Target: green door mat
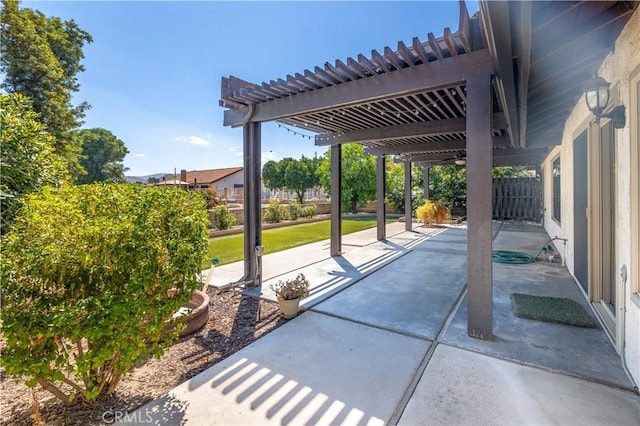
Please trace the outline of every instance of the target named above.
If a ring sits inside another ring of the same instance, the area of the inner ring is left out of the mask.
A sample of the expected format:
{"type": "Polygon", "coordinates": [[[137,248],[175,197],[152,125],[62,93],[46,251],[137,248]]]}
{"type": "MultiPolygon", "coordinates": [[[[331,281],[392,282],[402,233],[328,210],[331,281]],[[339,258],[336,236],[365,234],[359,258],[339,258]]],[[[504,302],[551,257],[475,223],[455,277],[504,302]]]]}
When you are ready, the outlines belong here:
{"type": "Polygon", "coordinates": [[[511,297],[513,313],[518,317],[556,323],[564,324],[587,328],[594,328],[595,324],[584,310],[578,303],[571,299],[539,296],[517,293],[513,293],[511,297]]]}

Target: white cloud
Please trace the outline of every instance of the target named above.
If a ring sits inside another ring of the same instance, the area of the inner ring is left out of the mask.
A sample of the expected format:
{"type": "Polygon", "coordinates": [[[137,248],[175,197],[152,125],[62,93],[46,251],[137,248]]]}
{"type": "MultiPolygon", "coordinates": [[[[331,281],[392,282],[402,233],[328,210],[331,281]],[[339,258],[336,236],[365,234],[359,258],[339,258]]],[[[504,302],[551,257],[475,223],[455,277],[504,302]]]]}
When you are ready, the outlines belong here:
{"type": "Polygon", "coordinates": [[[143,153],[136,153],[135,155],[134,153],[134,157],[143,158],[145,157],[145,154],[143,153]]]}
{"type": "Polygon", "coordinates": [[[206,146],[210,145],[210,141],[207,139],[203,138],[199,136],[191,136],[185,137],[184,136],[176,138],[177,141],[182,142],[188,142],[188,143],[200,146],[206,146]]]}
{"type": "Polygon", "coordinates": [[[261,155],[262,162],[268,161],[271,160],[275,160],[277,157],[276,153],[272,152],[274,151],[269,151],[267,152],[262,152],[261,155]]]}
{"type": "Polygon", "coordinates": [[[235,152],[236,153],[242,148],[238,145],[234,145],[236,146],[232,146],[227,149],[231,152],[235,152]]]}

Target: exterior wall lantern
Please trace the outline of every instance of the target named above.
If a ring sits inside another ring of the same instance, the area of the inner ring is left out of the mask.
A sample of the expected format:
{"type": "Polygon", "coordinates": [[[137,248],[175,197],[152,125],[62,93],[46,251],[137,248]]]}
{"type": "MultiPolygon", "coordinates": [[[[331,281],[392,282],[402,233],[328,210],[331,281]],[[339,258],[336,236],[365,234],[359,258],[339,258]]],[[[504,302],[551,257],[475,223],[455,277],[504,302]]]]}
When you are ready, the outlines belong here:
{"type": "Polygon", "coordinates": [[[588,108],[593,113],[596,118],[596,123],[598,123],[602,117],[611,119],[615,128],[619,129],[625,127],[625,107],[621,105],[614,108],[607,114],[603,114],[604,111],[609,101],[610,93],[610,83],[599,77],[597,77],[585,83],[585,97],[588,108]]]}

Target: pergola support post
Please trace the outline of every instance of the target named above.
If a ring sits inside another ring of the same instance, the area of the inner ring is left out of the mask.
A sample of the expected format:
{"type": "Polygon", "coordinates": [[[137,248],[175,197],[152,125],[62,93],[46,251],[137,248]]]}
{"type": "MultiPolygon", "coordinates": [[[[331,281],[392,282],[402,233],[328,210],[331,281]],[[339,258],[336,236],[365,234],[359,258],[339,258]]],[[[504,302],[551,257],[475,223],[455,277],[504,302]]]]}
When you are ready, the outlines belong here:
{"type": "Polygon", "coordinates": [[[330,159],[331,163],[331,222],[330,251],[330,256],[340,256],[342,252],[342,239],[341,241],[342,229],[341,214],[342,210],[341,201],[342,192],[341,187],[342,164],[341,147],[340,143],[331,146],[331,155],[330,159]]]}
{"type": "Polygon", "coordinates": [[[429,192],[430,180],[430,165],[426,163],[423,167],[424,180],[423,181],[423,191],[424,201],[428,200],[430,196],[429,192]]]}
{"type": "Polygon", "coordinates": [[[377,158],[377,188],[376,206],[377,228],[377,240],[381,241],[386,239],[385,196],[386,189],[385,168],[385,156],[380,154],[377,158]]]}
{"type": "Polygon", "coordinates": [[[491,178],[492,158],[491,111],[492,106],[491,75],[471,78],[467,82],[467,214],[468,220],[467,243],[468,320],[468,334],[472,337],[488,340],[493,339],[492,308],[492,182],[491,178]]]}
{"type": "Polygon", "coordinates": [[[405,162],[404,179],[405,201],[405,231],[412,231],[412,198],[411,175],[412,163],[408,161],[405,162]]]}
{"type": "Polygon", "coordinates": [[[253,287],[261,285],[261,252],[262,246],[261,223],[261,124],[256,122],[249,122],[243,126],[244,172],[244,225],[245,229],[244,236],[244,273],[246,286],[253,287]]]}

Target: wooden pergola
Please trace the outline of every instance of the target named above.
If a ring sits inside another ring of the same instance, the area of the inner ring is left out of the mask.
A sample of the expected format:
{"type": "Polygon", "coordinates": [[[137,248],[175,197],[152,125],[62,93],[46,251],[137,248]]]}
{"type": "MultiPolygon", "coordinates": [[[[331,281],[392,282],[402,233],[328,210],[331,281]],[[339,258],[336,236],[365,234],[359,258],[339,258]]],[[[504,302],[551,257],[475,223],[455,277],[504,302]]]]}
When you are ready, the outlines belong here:
{"type": "MultiPolygon", "coordinates": [[[[560,144],[563,124],[581,91],[567,81],[587,80],[584,71],[605,56],[592,48],[581,75],[564,78],[565,70],[555,65],[556,52],[571,47],[575,41],[547,23],[557,10],[574,18],[573,25],[586,29],[598,19],[603,20],[594,36],[601,37],[603,28],[607,30],[607,47],[617,35],[604,15],[613,7],[594,2],[481,2],[481,12],[470,18],[464,2],[460,2],[460,15],[457,32],[445,27],[441,38],[429,33],[426,40],[413,39],[411,46],[399,41],[396,49],[388,48],[333,63],[260,84],[249,83],[233,76],[222,79],[221,106],[225,108],[224,126],[243,127],[245,183],[245,275],[242,280],[247,286],[260,285],[261,224],[260,195],[261,122],[274,121],[316,133],[315,144],[331,148],[331,256],[341,256],[341,144],[356,143],[364,145],[368,154],[377,155],[377,239],[385,239],[384,197],[385,155],[393,155],[405,163],[405,186],[410,203],[410,164],[451,164],[461,155],[466,157],[468,234],[467,245],[468,335],[485,339],[492,339],[492,215],[491,170],[493,165],[522,165],[538,167],[552,145],[560,144]],[[558,37],[554,46],[548,36],[558,37]],[[538,41],[538,31],[546,37],[538,41]]],[[[616,6],[613,10],[618,17],[629,9],[616,6]]],[[[411,230],[410,204],[405,225],[411,230]]]]}

